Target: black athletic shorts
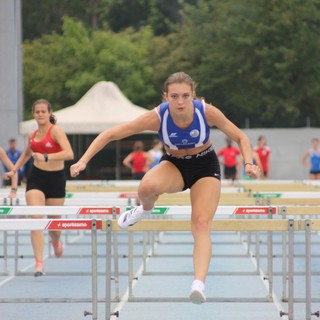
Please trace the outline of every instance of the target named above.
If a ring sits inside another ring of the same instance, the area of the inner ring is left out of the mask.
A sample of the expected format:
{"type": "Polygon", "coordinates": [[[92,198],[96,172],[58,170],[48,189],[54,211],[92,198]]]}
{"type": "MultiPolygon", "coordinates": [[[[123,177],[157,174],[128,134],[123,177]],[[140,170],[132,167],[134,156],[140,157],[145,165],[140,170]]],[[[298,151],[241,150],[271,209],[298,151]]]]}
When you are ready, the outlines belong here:
{"type": "Polygon", "coordinates": [[[27,181],[26,191],[34,189],[41,190],[44,194],[46,199],[51,198],[64,198],[66,194],[65,187],[66,189],[66,178],[64,170],[54,171],[45,171],[33,166],[27,181]]]}
{"type": "Polygon", "coordinates": [[[235,179],[236,173],[236,166],[232,166],[232,167],[225,166],[224,169],[224,175],[226,179],[235,179]]]}
{"type": "Polygon", "coordinates": [[[182,157],[175,157],[169,154],[163,155],[160,161],[166,160],[172,163],[177,167],[180,172],[182,176],[184,181],[184,185],[183,190],[193,187],[191,186],[200,179],[204,177],[213,177],[219,180],[221,179],[221,175],[219,161],[215,152],[212,145],[209,148],[195,155],[182,157]]]}

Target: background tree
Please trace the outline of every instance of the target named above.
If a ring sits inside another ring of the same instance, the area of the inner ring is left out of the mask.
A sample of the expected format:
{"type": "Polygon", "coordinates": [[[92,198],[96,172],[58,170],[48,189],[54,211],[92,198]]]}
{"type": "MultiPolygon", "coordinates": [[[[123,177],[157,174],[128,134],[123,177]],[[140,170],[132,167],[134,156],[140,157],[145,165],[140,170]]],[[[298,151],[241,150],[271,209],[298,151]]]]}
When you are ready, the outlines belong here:
{"type": "Polygon", "coordinates": [[[142,27],[151,26],[156,35],[168,34],[172,31],[173,25],[181,21],[180,11],[183,7],[185,3],[195,3],[197,0],[88,0],[48,0],[42,1],[27,0],[22,1],[23,21],[23,39],[30,40],[37,38],[45,34],[50,34],[53,32],[62,33],[62,17],[67,16],[75,18],[83,22],[86,27],[96,29],[102,29],[107,26],[111,31],[118,32],[130,28],[137,30],[142,27]]]}
{"type": "Polygon", "coordinates": [[[320,51],[319,30],[320,14],[318,1],[310,0],[302,2],[295,0],[272,1],[266,0],[257,2],[252,0],[241,1],[227,0],[223,2],[199,0],[197,5],[186,9],[181,32],[177,35],[177,39],[189,39],[190,44],[194,43],[194,48],[187,47],[183,44],[184,52],[179,53],[182,58],[188,50],[189,61],[193,62],[190,68],[196,79],[201,79],[201,92],[211,101],[221,103],[226,109],[227,113],[236,118],[238,123],[244,123],[244,117],[249,115],[253,126],[298,126],[305,125],[305,120],[307,115],[319,120],[319,86],[320,68],[318,56],[320,51]]]}
{"type": "Polygon", "coordinates": [[[98,18],[99,7],[102,6],[102,2],[107,0],[58,0],[60,1],[52,0],[39,1],[35,0],[27,0],[22,2],[22,14],[23,22],[22,20],[23,39],[30,40],[40,37],[45,34],[51,34],[52,32],[61,33],[62,31],[62,16],[68,16],[76,18],[80,20],[88,27],[97,27],[99,23],[98,18]]]}
{"type": "Polygon", "coordinates": [[[28,104],[41,94],[62,106],[67,106],[79,99],[96,81],[111,80],[118,84],[131,101],[137,104],[150,107],[159,102],[163,82],[170,73],[182,70],[187,71],[199,84],[198,95],[219,106],[231,120],[243,128],[248,118],[252,127],[276,127],[305,126],[307,116],[314,127],[320,120],[319,54],[320,50],[320,6],[318,0],[284,0],[280,1],[268,0],[209,0],[149,0],[94,0],[88,1],[62,0],[55,6],[51,0],[41,2],[35,10],[34,3],[29,0],[23,2],[24,10],[35,14],[28,15],[24,22],[31,30],[25,39],[31,39],[42,32],[47,34],[24,43],[25,94],[28,104]],[[67,18],[61,20],[62,12],[79,18],[82,23],[67,18]],[[55,17],[52,24],[49,17],[55,17]]]}
{"type": "Polygon", "coordinates": [[[29,109],[32,103],[41,96],[45,97],[53,103],[55,110],[75,103],[93,85],[97,82],[103,80],[116,82],[120,89],[137,104],[145,105],[155,93],[151,82],[152,70],[147,63],[148,45],[152,33],[148,28],[135,32],[128,30],[124,32],[117,34],[107,30],[103,31],[96,30],[91,32],[86,29],[81,22],[65,17],[61,35],[56,34],[45,35],[41,38],[24,43],[24,74],[25,102],[29,109]]]}

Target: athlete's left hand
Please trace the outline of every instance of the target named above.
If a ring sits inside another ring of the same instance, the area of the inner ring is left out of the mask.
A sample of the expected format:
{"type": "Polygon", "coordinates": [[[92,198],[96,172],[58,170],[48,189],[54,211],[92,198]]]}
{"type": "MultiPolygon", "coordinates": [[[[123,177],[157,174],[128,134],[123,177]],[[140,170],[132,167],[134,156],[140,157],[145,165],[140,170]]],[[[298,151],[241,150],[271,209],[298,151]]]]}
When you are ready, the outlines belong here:
{"type": "Polygon", "coordinates": [[[248,177],[253,178],[259,178],[261,175],[261,170],[259,166],[255,165],[247,165],[246,168],[246,175],[247,173],[248,177]]]}

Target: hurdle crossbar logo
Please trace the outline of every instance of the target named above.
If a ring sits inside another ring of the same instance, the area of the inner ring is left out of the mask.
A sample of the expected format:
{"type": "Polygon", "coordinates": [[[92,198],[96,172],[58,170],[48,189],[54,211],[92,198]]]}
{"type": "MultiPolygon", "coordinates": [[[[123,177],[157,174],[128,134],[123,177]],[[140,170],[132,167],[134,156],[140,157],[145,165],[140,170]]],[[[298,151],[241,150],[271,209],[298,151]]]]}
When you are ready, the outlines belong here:
{"type": "MultiPolygon", "coordinates": [[[[73,220],[67,219],[69,220],[53,220],[49,221],[45,228],[47,230],[88,230],[92,229],[92,220],[81,220],[77,219],[73,220]]],[[[96,220],[96,229],[102,229],[102,221],[100,220],[96,220]]]]}
{"type": "Polygon", "coordinates": [[[137,192],[123,192],[119,194],[119,198],[132,198],[137,199],[138,197],[138,196],[137,192]]]}
{"type": "Polygon", "coordinates": [[[9,215],[10,213],[13,209],[12,207],[0,207],[0,215],[9,215]]]}
{"type": "MultiPolygon", "coordinates": [[[[263,214],[269,214],[270,207],[238,207],[234,210],[233,214],[245,215],[248,214],[258,214],[256,215],[263,214]]],[[[271,207],[272,213],[272,214],[276,214],[276,207],[271,207]]]]}
{"type": "Polygon", "coordinates": [[[255,198],[280,198],[282,197],[282,193],[271,192],[268,192],[264,193],[254,193],[253,196],[255,198]]]}
{"type": "MultiPolygon", "coordinates": [[[[113,214],[114,210],[114,208],[112,207],[83,207],[85,208],[80,208],[77,214],[82,215],[92,215],[96,214],[100,215],[109,214],[113,214]]],[[[120,214],[120,209],[119,207],[115,207],[115,212],[116,214],[120,214]]]]}
{"type": "MultiPolygon", "coordinates": [[[[156,207],[158,206],[154,207],[151,213],[151,214],[158,215],[164,215],[168,213],[170,209],[170,207],[156,207]]],[[[127,211],[133,208],[131,206],[127,206],[126,209],[127,211]]]]}

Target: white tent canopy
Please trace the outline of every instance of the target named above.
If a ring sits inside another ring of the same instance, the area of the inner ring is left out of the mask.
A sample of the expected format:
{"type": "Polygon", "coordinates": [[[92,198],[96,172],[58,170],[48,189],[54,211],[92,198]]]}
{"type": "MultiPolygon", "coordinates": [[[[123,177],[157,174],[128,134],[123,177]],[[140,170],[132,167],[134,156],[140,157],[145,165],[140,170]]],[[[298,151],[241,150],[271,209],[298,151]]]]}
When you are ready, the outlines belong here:
{"type": "MultiPolygon", "coordinates": [[[[134,105],[125,97],[117,86],[117,85],[112,82],[101,81],[95,84],[76,104],[53,113],[57,118],[57,124],[68,134],[97,134],[108,128],[124,123],[141,115],[147,111],[147,109],[134,105]]],[[[26,135],[36,129],[37,127],[35,120],[29,120],[20,123],[20,134],[26,135]]]]}

